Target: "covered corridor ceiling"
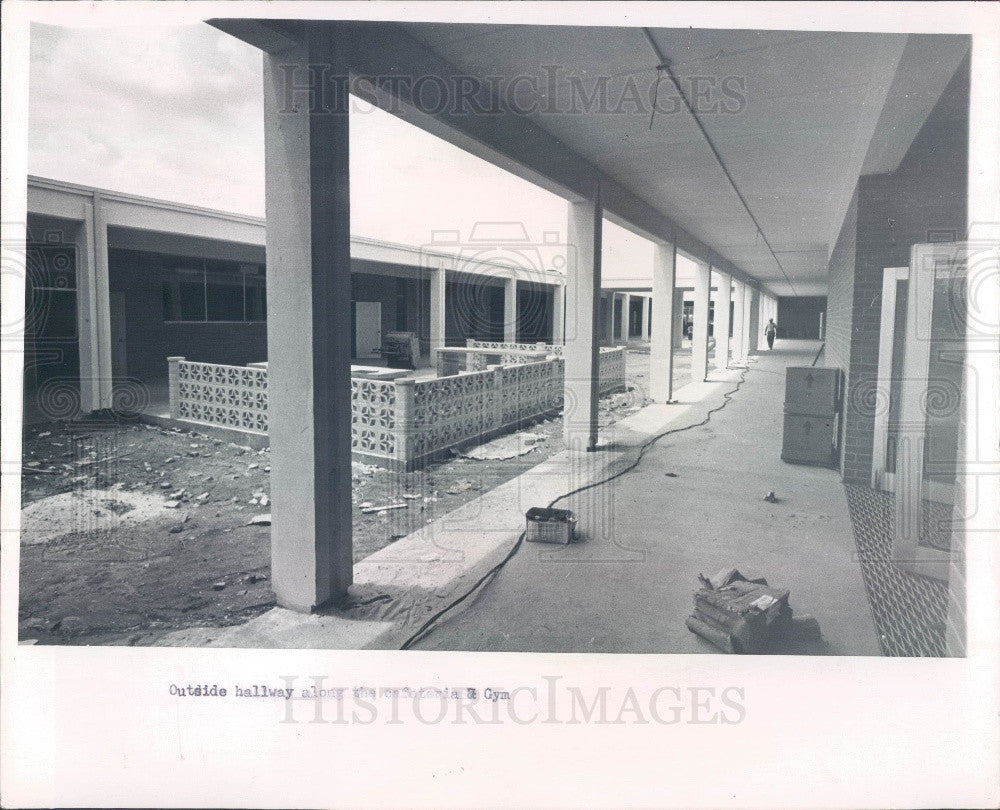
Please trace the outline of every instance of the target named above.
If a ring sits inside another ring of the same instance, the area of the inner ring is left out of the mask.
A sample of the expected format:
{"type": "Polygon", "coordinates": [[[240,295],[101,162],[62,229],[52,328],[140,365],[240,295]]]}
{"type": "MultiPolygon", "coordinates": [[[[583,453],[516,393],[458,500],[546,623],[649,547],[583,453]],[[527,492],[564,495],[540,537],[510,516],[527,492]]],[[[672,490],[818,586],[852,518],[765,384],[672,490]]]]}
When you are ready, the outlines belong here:
{"type": "Polygon", "coordinates": [[[704,129],[758,224],[761,234],[691,114],[685,109],[642,28],[400,24],[402,31],[463,73],[482,79],[526,77],[509,96],[535,125],[779,295],[826,294],[827,261],[860,174],[890,171],[897,165],[968,50],[968,38],[952,36],[790,31],[653,29],[650,34],[699,114],[704,129]],[[593,93],[604,83],[606,103],[593,93]],[[651,116],[654,91],[658,110],[651,116]]]}

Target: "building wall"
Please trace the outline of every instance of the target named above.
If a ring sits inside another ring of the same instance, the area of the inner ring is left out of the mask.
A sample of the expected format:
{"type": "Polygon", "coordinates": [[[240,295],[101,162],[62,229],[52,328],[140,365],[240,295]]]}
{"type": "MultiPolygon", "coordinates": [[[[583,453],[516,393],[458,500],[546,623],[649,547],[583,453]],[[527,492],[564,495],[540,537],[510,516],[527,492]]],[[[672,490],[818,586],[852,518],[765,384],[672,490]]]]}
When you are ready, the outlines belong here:
{"type": "Polygon", "coordinates": [[[150,383],[165,382],[167,377],[166,356],[181,356],[198,361],[241,365],[267,359],[266,323],[210,322],[169,322],[165,319],[160,275],[161,265],[158,255],[135,251],[114,249],[109,251],[109,282],[111,294],[124,293],[127,306],[125,321],[126,337],[127,375],[150,383]]]}
{"type": "Polygon", "coordinates": [[[820,315],[826,311],[826,298],[821,296],[800,296],[798,297],[779,297],[776,319],[779,337],[797,339],[819,339],[820,315]]]}
{"type": "Polygon", "coordinates": [[[825,363],[845,370],[847,383],[842,426],[841,467],[845,483],[868,484],[871,473],[883,269],[908,265],[911,245],[931,241],[952,241],[965,235],[967,215],[968,63],[966,59],[923,125],[897,169],[891,173],[861,177],[830,262],[825,363]]]}

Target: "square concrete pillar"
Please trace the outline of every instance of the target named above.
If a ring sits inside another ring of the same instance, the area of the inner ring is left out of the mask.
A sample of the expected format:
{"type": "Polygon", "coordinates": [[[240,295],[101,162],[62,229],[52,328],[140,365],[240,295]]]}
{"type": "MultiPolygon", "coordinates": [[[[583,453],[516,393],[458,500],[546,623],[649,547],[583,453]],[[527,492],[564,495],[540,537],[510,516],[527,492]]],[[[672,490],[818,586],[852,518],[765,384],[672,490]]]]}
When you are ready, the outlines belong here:
{"type": "Polygon", "coordinates": [[[631,294],[625,292],[622,296],[622,316],[620,326],[620,332],[619,337],[622,343],[628,343],[630,336],[630,324],[631,294]]]}
{"type": "Polygon", "coordinates": [[[552,288],[552,329],[551,344],[562,344],[565,340],[565,315],[566,289],[564,285],[554,285],[552,288]]]}
{"type": "Polygon", "coordinates": [[[650,339],[650,312],[652,300],[650,296],[642,296],[641,331],[640,336],[643,341],[650,339]]]}
{"type": "Polygon", "coordinates": [[[566,342],[563,354],[565,362],[564,400],[564,435],[568,450],[592,450],[596,448],[598,435],[599,370],[602,224],[602,209],[598,193],[593,201],[568,203],[568,249],[566,342]]]}
{"type": "Polygon", "coordinates": [[[733,362],[737,364],[745,364],[746,358],[746,286],[743,281],[736,279],[734,285],[733,325],[732,330],[733,335],[731,348],[733,362]]]}
{"type": "Polygon", "coordinates": [[[615,332],[614,327],[616,299],[616,294],[612,292],[607,295],[607,307],[605,315],[605,322],[603,325],[601,335],[609,344],[614,344],[614,340],[615,332]]]}
{"type": "Polygon", "coordinates": [[[668,403],[673,397],[673,375],[675,338],[678,323],[681,319],[677,312],[677,301],[683,302],[682,295],[675,289],[676,267],[676,245],[655,244],[654,249],[653,278],[653,303],[650,345],[650,397],[656,403],[668,403]]]}
{"type": "Polygon", "coordinates": [[[513,276],[504,280],[504,341],[510,343],[516,343],[518,339],[518,322],[519,324],[517,293],[517,280],[513,276]]]}
{"type": "Polygon", "coordinates": [[[325,92],[311,115],[308,89],[302,90],[311,75],[325,77],[324,89],[347,79],[346,44],[342,27],[333,23],[310,29],[305,43],[265,55],[264,78],[268,326],[269,420],[272,503],[271,549],[272,586],[280,606],[306,612],[342,597],[352,580],[351,382],[350,378],[351,312],[350,287],[349,102],[345,82],[336,98],[325,92]],[[288,88],[288,70],[294,69],[296,88],[288,88]]]}
{"type": "Polygon", "coordinates": [[[716,284],[714,326],[715,345],[714,362],[715,368],[722,370],[726,369],[729,363],[730,341],[730,323],[731,287],[732,279],[731,275],[715,270],[716,284]]]}
{"type": "Polygon", "coordinates": [[[756,289],[750,289],[747,296],[747,332],[749,341],[748,356],[757,354],[762,343],[766,344],[763,337],[763,324],[760,319],[760,308],[761,292],[756,289]]]}
{"type": "Polygon", "coordinates": [[[429,325],[431,362],[436,362],[437,349],[446,347],[446,297],[447,269],[443,265],[431,270],[430,277],[430,321],[429,325]]]}
{"type": "Polygon", "coordinates": [[[113,406],[113,387],[107,227],[100,195],[95,193],[92,200],[83,203],[83,217],[74,237],[77,260],[77,325],[80,374],[80,409],[83,414],[113,406]]]}
{"type": "Polygon", "coordinates": [[[707,375],[708,367],[709,309],[711,278],[711,269],[710,265],[698,262],[695,266],[695,274],[691,376],[693,381],[704,381],[707,375]]]}
{"type": "Polygon", "coordinates": [[[683,346],[684,333],[683,326],[684,295],[683,290],[675,289],[673,291],[673,314],[672,318],[673,340],[672,344],[675,349],[683,346]]]}

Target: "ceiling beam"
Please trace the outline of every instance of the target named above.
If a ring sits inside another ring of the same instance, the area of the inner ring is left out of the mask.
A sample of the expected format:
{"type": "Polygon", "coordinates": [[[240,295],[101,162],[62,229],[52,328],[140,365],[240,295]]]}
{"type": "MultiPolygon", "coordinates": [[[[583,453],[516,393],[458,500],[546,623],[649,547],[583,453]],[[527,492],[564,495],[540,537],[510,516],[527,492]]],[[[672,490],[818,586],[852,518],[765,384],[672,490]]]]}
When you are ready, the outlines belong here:
{"type": "MultiPolygon", "coordinates": [[[[760,282],[684,229],[644,199],[590,163],[528,117],[515,112],[484,85],[467,97],[490,112],[476,114],[453,104],[430,112],[415,88],[415,80],[428,76],[424,89],[441,81],[451,88],[466,74],[408,34],[399,23],[353,22],[348,40],[351,44],[352,91],[361,98],[513,174],[572,202],[593,198],[598,185],[606,219],[656,243],[677,243],[678,249],[760,289],[760,282]]],[[[274,21],[246,20],[210,20],[210,24],[270,53],[279,53],[288,47],[287,41],[300,41],[302,26],[330,24],[319,21],[274,21]]],[[[303,84],[307,77],[296,77],[296,84],[303,84]]]]}

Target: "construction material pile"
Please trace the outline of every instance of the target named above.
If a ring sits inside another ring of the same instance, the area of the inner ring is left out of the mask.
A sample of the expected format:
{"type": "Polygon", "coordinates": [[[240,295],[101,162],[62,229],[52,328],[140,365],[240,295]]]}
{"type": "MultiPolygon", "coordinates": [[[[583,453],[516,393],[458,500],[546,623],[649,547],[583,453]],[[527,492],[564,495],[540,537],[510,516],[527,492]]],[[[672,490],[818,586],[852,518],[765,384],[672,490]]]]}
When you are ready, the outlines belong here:
{"type": "Polygon", "coordinates": [[[794,617],[788,602],[789,590],[770,587],[765,578],[747,579],[736,568],[722,570],[710,578],[698,575],[702,586],[694,595],[695,611],[686,621],[688,629],[728,653],[760,654],[773,651],[785,641],[819,641],[820,629],[817,620],[810,616],[794,617]]]}

